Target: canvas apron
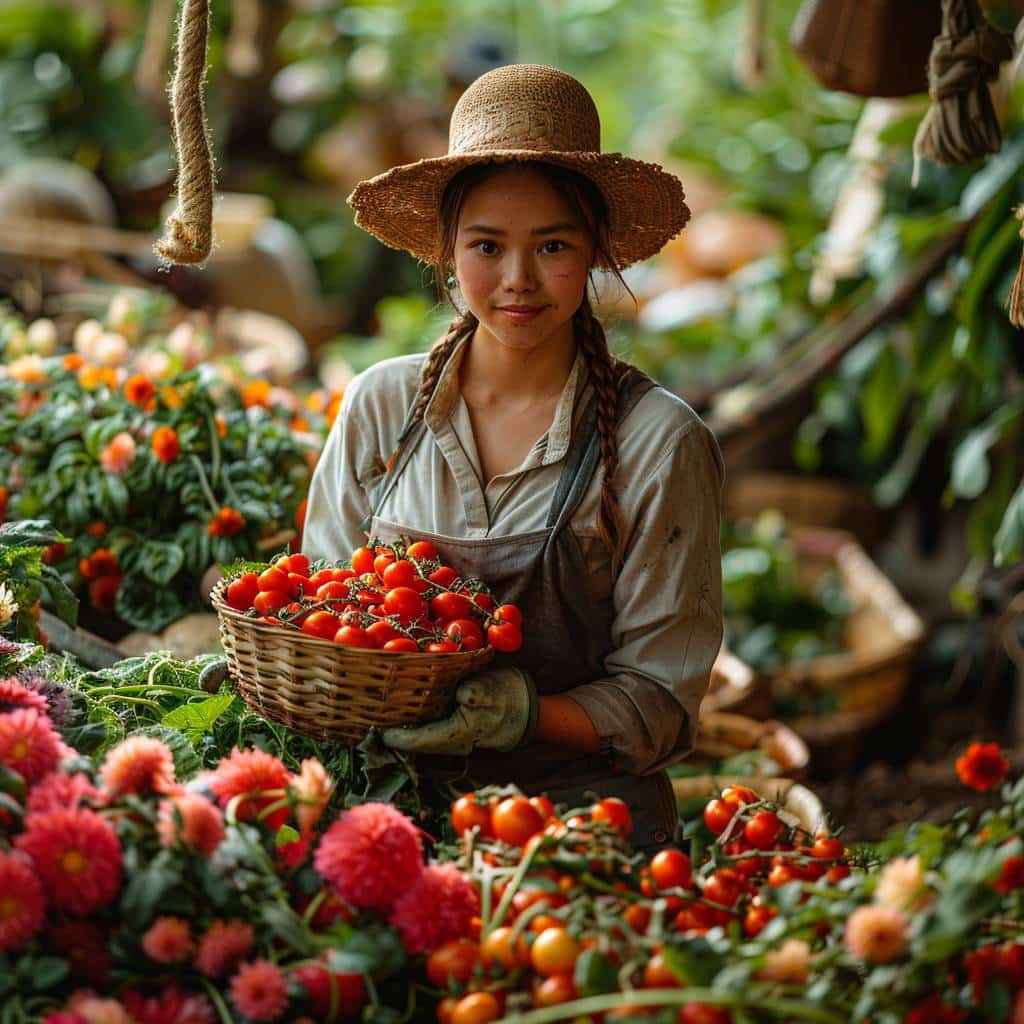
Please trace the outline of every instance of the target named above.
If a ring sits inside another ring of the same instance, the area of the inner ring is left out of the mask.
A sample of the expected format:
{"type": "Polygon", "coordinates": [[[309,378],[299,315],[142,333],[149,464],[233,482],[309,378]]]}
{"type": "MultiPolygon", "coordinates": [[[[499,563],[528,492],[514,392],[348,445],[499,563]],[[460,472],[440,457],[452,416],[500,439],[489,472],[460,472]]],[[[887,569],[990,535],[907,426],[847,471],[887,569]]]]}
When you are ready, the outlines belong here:
{"type": "MultiPolygon", "coordinates": [[[[421,420],[396,455],[378,487],[365,528],[384,544],[402,537],[431,541],[445,563],[456,566],[464,575],[485,580],[502,601],[516,603],[523,613],[524,646],[513,655],[497,655],[497,659],[529,670],[541,695],[556,695],[605,675],[604,658],[611,648],[610,631],[614,612],[611,593],[596,593],[570,522],[600,462],[595,396],[590,401],[573,436],[544,528],[522,534],[470,541],[433,534],[382,518],[380,512],[427,428],[421,420]]],[[[546,793],[555,802],[577,807],[591,803],[594,797],[618,796],[629,805],[634,821],[632,844],[642,849],[674,840],[679,818],[668,774],[662,771],[639,777],[614,768],[607,753],[585,754],[542,743],[534,743],[510,753],[476,750],[452,773],[450,758],[419,757],[421,771],[459,777],[469,786],[513,783],[530,794],[546,793]]],[[[625,384],[620,406],[622,419],[655,383],[635,370],[625,384]]]]}

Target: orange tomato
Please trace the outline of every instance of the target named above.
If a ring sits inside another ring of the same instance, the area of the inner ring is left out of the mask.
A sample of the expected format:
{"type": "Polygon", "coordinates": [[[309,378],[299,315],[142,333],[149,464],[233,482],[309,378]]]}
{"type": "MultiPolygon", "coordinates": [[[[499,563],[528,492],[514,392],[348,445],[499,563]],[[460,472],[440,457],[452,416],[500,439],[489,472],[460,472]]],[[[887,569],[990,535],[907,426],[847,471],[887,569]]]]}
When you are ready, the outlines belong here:
{"type": "Polygon", "coordinates": [[[565,973],[559,973],[547,977],[535,990],[533,999],[535,1007],[546,1007],[568,1002],[576,998],[578,993],[571,974],[565,973]]]}
{"type": "Polygon", "coordinates": [[[501,1013],[501,1007],[496,997],[488,992],[475,992],[467,995],[458,1001],[451,1014],[451,1024],[487,1024],[498,1019],[501,1013]]]}
{"type": "Polygon", "coordinates": [[[541,832],[544,827],[544,820],[536,808],[530,802],[525,796],[512,796],[501,801],[491,812],[491,827],[494,834],[498,839],[512,846],[522,846],[535,834],[541,832]]]}
{"type": "Polygon", "coordinates": [[[440,988],[446,988],[451,982],[464,983],[468,981],[476,964],[480,958],[480,946],[475,942],[464,937],[446,942],[429,954],[426,966],[427,976],[431,983],[440,988]]]}
{"type": "Polygon", "coordinates": [[[545,976],[572,971],[580,951],[580,944],[562,927],[552,927],[545,930],[538,935],[531,948],[531,962],[536,971],[545,976]]]}

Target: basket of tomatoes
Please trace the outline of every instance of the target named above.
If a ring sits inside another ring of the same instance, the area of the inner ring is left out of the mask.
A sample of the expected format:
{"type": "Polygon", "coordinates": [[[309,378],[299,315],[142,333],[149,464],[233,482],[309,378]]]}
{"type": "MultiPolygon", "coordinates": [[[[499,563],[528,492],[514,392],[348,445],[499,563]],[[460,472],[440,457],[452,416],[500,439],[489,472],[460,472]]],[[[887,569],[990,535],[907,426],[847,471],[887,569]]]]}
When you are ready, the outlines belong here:
{"type": "Polygon", "coordinates": [[[512,653],[522,645],[522,617],[516,605],[499,605],[484,581],[462,578],[456,569],[443,563],[430,541],[371,544],[356,550],[346,564],[312,565],[305,554],[285,555],[264,566],[250,565],[218,583],[211,593],[230,674],[245,702],[260,714],[314,738],[358,742],[370,728],[421,723],[442,717],[460,680],[487,665],[498,651],[512,653]]]}

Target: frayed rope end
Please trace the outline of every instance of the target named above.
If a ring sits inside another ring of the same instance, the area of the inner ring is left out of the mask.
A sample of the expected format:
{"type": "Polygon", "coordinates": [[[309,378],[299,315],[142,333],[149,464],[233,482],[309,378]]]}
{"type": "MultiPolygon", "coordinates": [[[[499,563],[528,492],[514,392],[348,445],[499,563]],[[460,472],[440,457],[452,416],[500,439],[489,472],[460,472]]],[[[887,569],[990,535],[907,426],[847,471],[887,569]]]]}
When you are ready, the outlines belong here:
{"type": "Polygon", "coordinates": [[[199,264],[206,260],[210,253],[212,245],[212,236],[209,230],[209,222],[199,226],[182,220],[175,214],[167,219],[164,236],[155,242],[153,248],[165,269],[175,264],[199,264]]]}

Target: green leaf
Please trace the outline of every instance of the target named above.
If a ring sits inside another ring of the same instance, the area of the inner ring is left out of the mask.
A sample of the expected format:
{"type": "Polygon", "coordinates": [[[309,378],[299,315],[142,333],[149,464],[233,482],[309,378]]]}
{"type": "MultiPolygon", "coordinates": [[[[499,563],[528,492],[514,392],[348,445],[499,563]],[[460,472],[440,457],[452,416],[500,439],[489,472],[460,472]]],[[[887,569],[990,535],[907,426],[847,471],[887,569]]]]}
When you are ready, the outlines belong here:
{"type": "Polygon", "coordinates": [[[38,991],[44,991],[61,983],[67,976],[69,972],[69,966],[66,959],[58,957],[44,955],[38,958],[35,962],[32,975],[34,988],[38,991]]]}
{"type": "Polygon", "coordinates": [[[329,954],[328,963],[331,970],[343,973],[369,974],[375,979],[381,979],[397,972],[405,964],[406,956],[398,935],[394,930],[381,922],[369,922],[336,944],[329,954]]]}
{"type": "Polygon", "coordinates": [[[174,761],[176,781],[185,782],[195,776],[202,768],[201,761],[188,737],[184,733],[163,724],[146,726],[133,730],[133,735],[145,735],[159,740],[166,744],[171,751],[174,761]]]}
{"type": "Polygon", "coordinates": [[[181,704],[166,714],[161,720],[161,724],[170,728],[180,730],[194,743],[202,734],[211,733],[216,722],[231,706],[238,699],[232,694],[219,694],[203,700],[181,704]]]}
{"type": "Polygon", "coordinates": [[[995,565],[1000,566],[1011,564],[1024,556],[1024,478],[1007,504],[1002,520],[993,542],[995,565]]]}
{"type": "Polygon", "coordinates": [[[147,539],[140,547],[138,564],[141,571],[152,582],[163,585],[168,584],[180,570],[184,561],[184,553],[180,546],[167,542],[147,539]]]}
{"type": "Polygon", "coordinates": [[[42,568],[42,577],[52,603],[59,618],[72,628],[77,627],[79,601],[72,590],[68,587],[61,576],[52,566],[44,564],[42,568]]]}
{"type": "Polygon", "coordinates": [[[182,880],[170,851],[165,850],[158,853],[151,862],[128,874],[128,880],[121,897],[120,910],[125,923],[132,929],[142,929],[148,926],[160,902],[168,891],[182,880]]]}
{"type": "Polygon", "coordinates": [[[5,523],[0,526],[0,547],[26,546],[35,547],[47,547],[57,542],[70,543],[70,539],[60,533],[46,520],[22,520],[5,523]]]}
{"type": "Polygon", "coordinates": [[[618,978],[616,970],[605,955],[596,949],[587,949],[580,953],[575,965],[574,974],[574,982],[580,996],[598,995],[618,991],[618,978]]]}
{"type": "Polygon", "coordinates": [[[709,943],[703,939],[699,939],[682,946],[666,946],[661,952],[666,965],[684,986],[701,987],[709,985],[724,964],[722,957],[713,951],[709,943]]]}
{"type": "Polygon", "coordinates": [[[873,461],[882,456],[902,415],[903,365],[893,345],[886,345],[881,351],[861,389],[860,408],[866,432],[863,448],[866,459],[873,461]]]}
{"type": "Polygon", "coordinates": [[[297,841],[301,838],[300,834],[296,829],[289,825],[285,824],[280,827],[275,836],[275,848],[281,848],[287,846],[297,841]]]}
{"type": "Polygon", "coordinates": [[[300,916],[285,902],[265,904],[261,910],[261,917],[275,935],[285,943],[290,949],[308,957],[315,953],[315,948],[308,928],[300,916]]]}
{"type": "Polygon", "coordinates": [[[124,580],[115,598],[115,611],[122,619],[138,629],[150,632],[159,632],[168,625],[183,617],[190,609],[172,589],[165,587],[155,587],[141,575],[127,575],[124,580]]]}

